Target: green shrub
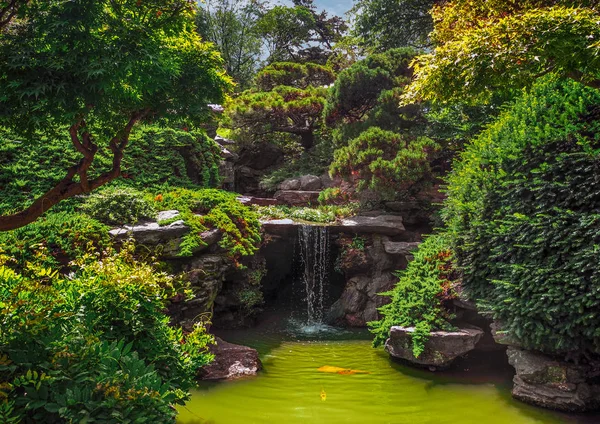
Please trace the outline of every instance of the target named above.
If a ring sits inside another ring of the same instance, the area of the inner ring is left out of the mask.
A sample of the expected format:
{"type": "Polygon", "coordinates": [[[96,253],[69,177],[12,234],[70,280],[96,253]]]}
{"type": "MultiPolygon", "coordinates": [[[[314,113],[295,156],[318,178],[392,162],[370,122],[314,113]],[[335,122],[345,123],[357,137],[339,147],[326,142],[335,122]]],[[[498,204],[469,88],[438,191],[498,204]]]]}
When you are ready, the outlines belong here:
{"type": "Polygon", "coordinates": [[[471,143],[462,155],[449,179],[448,195],[444,216],[451,232],[458,262],[463,272],[463,286],[467,294],[478,303],[479,308],[500,322],[503,330],[527,348],[551,352],[600,352],[600,291],[599,245],[600,236],[600,93],[573,82],[560,82],[553,78],[546,78],[499,117],[497,121],[471,143]]]}
{"type": "Polygon", "coordinates": [[[318,199],[319,203],[323,205],[328,204],[333,204],[337,205],[344,204],[350,202],[350,195],[346,192],[344,192],[341,188],[337,187],[330,187],[320,192],[318,199]]]}
{"type": "Polygon", "coordinates": [[[237,199],[237,194],[215,189],[191,190],[179,188],[164,193],[160,193],[153,197],[153,201],[157,210],[177,209],[182,215],[174,219],[183,219],[186,224],[191,227],[191,231],[186,235],[180,246],[180,256],[191,256],[198,247],[204,245],[201,234],[211,228],[218,228],[223,234],[219,246],[225,249],[233,260],[237,262],[241,256],[251,255],[257,250],[261,240],[260,232],[261,228],[258,216],[252,209],[241,204],[237,199]]]}
{"type": "Polygon", "coordinates": [[[48,268],[63,268],[71,261],[80,257],[92,250],[99,251],[110,246],[108,227],[93,219],[81,214],[61,212],[47,214],[33,223],[18,229],[6,232],[0,232],[0,248],[12,259],[10,265],[20,272],[26,272],[29,262],[48,268]]]}
{"type": "MultiPolygon", "coordinates": [[[[211,339],[200,325],[185,336],[181,330],[169,326],[169,318],[162,312],[166,305],[166,298],[175,294],[174,281],[165,274],[155,272],[152,266],[136,262],[131,255],[133,246],[127,246],[119,255],[91,263],[79,262],[80,267],[71,278],[63,278],[54,273],[46,283],[40,283],[39,275],[30,279],[19,275],[4,266],[0,266],[0,304],[4,312],[0,317],[0,397],[5,421],[46,422],[143,422],[172,423],[176,417],[172,404],[182,404],[188,397],[188,390],[194,385],[197,369],[212,359],[206,348],[211,339]]],[[[44,269],[37,269],[44,276],[48,274],[44,269]]]]}
{"type": "Polygon", "coordinates": [[[409,263],[407,269],[398,273],[400,278],[396,286],[390,291],[381,294],[390,297],[391,302],[379,308],[382,318],[378,321],[369,322],[370,331],[375,335],[374,346],[382,345],[389,336],[389,331],[392,326],[415,327],[415,331],[412,336],[413,348],[413,353],[416,358],[422,353],[430,331],[441,330],[448,330],[453,328],[449,321],[452,317],[444,303],[454,297],[452,283],[455,278],[452,262],[452,254],[448,246],[449,240],[445,234],[430,235],[414,253],[414,260],[409,263]]]}
{"type": "Polygon", "coordinates": [[[81,209],[91,217],[104,223],[114,225],[133,224],[140,220],[151,219],[156,216],[156,211],[150,202],[145,199],[143,193],[132,188],[120,187],[106,187],[90,195],[83,204],[81,209]]]}

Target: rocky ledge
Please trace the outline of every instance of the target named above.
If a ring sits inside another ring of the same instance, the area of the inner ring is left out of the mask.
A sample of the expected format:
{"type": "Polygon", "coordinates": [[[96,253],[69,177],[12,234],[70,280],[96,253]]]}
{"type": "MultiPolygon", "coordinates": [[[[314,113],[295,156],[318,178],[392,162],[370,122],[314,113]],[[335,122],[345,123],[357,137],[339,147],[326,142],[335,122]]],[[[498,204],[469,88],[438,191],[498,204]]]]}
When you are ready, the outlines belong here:
{"type": "Polygon", "coordinates": [[[436,331],[431,333],[425,345],[425,349],[418,358],[414,356],[413,351],[412,335],[414,331],[414,327],[409,327],[393,326],[390,330],[390,336],[385,344],[385,349],[391,356],[420,366],[427,367],[432,370],[447,368],[457,358],[465,354],[474,349],[476,344],[484,334],[483,330],[476,327],[467,327],[454,331],[449,332],[445,331],[436,331]]]}
{"type": "Polygon", "coordinates": [[[202,368],[199,372],[199,378],[203,380],[211,380],[234,379],[255,375],[262,369],[262,365],[256,350],[246,346],[229,343],[215,336],[216,344],[210,347],[210,352],[215,355],[214,361],[202,368]]]}
{"type": "MultiPolygon", "coordinates": [[[[335,233],[358,234],[373,234],[389,236],[396,236],[401,235],[406,232],[403,222],[402,217],[397,215],[380,215],[376,216],[358,216],[342,219],[334,223],[326,225],[330,232],[335,233]]],[[[267,233],[275,235],[283,235],[296,234],[297,227],[305,224],[289,219],[278,219],[274,220],[263,220],[261,223],[267,233]]],[[[408,245],[402,246],[408,249],[408,245]]]]}

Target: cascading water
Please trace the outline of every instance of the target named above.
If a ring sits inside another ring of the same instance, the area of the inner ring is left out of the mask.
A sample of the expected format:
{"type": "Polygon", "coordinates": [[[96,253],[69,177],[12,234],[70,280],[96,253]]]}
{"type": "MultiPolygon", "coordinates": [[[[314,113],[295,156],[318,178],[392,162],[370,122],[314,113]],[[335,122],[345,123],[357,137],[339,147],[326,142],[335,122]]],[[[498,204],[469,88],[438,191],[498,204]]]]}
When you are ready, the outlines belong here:
{"type": "Polygon", "coordinates": [[[300,249],[300,259],[303,267],[303,271],[302,275],[306,297],[307,324],[311,326],[322,324],[324,313],[324,302],[326,294],[329,266],[329,232],[327,227],[323,226],[315,226],[303,225],[298,228],[298,237],[300,249]]]}

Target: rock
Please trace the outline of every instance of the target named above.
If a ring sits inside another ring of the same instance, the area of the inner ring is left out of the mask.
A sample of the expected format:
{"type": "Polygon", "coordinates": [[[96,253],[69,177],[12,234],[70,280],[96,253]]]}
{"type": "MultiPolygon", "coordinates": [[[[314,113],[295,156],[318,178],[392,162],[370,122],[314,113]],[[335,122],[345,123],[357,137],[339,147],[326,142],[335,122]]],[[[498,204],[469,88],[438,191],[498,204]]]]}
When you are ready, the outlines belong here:
{"type": "Polygon", "coordinates": [[[158,223],[159,222],[169,220],[174,218],[180,215],[180,212],[177,210],[168,210],[164,211],[158,212],[156,219],[158,223]]]}
{"type": "Polygon", "coordinates": [[[278,187],[279,190],[299,190],[301,186],[301,182],[299,178],[289,178],[280,183],[278,187]]]}
{"type": "Polygon", "coordinates": [[[450,332],[444,331],[436,331],[431,333],[425,345],[425,349],[417,359],[413,354],[412,334],[414,331],[414,327],[407,327],[393,326],[390,330],[390,336],[385,344],[385,348],[391,356],[404,360],[416,365],[428,367],[433,370],[446,368],[458,357],[465,354],[474,349],[476,344],[483,335],[483,330],[476,327],[469,327],[450,332]]]}
{"type": "Polygon", "coordinates": [[[314,204],[318,203],[319,191],[302,191],[284,190],[280,190],[275,193],[274,198],[281,202],[290,206],[305,206],[310,204],[314,204]]]}
{"type": "Polygon", "coordinates": [[[419,246],[420,242],[393,242],[388,240],[383,242],[384,248],[386,253],[393,255],[402,255],[406,257],[412,257],[412,252],[419,246]]]}
{"type": "Polygon", "coordinates": [[[378,234],[392,236],[402,234],[405,230],[401,216],[393,215],[380,215],[378,216],[358,216],[350,218],[342,219],[340,223],[332,226],[331,229],[340,232],[355,234],[378,234]]]}
{"type": "Polygon", "coordinates": [[[571,364],[540,353],[525,350],[509,345],[507,352],[509,362],[515,369],[516,374],[513,379],[514,386],[512,391],[513,397],[522,401],[547,408],[575,412],[581,412],[600,408],[600,373],[598,366],[580,365],[571,364]]]}
{"type": "Polygon", "coordinates": [[[237,159],[237,155],[229,151],[229,150],[217,143],[217,144],[220,149],[221,153],[221,157],[226,160],[230,160],[229,159],[233,160],[237,159]]]}
{"type": "Polygon", "coordinates": [[[334,181],[332,179],[327,172],[320,176],[321,182],[321,188],[325,189],[334,187],[336,185],[334,181]]]}
{"type": "Polygon", "coordinates": [[[214,137],[214,141],[221,145],[231,145],[235,144],[235,141],[217,135],[214,137]]]}
{"type": "Polygon", "coordinates": [[[432,206],[420,202],[410,201],[391,201],[384,204],[387,209],[400,214],[403,218],[406,224],[428,224],[431,220],[434,209],[432,206]]]}
{"type": "Polygon", "coordinates": [[[305,175],[300,177],[300,190],[306,191],[310,191],[319,190],[322,188],[322,184],[321,180],[318,176],[310,175],[305,175]]]}
{"type": "Polygon", "coordinates": [[[216,356],[213,362],[203,367],[199,372],[199,377],[203,380],[210,380],[233,379],[249,376],[256,375],[258,371],[262,369],[262,365],[256,350],[246,346],[229,343],[215,336],[216,345],[210,346],[209,351],[216,356]]]}
{"type": "Polygon", "coordinates": [[[263,206],[269,206],[278,205],[279,203],[278,199],[268,198],[264,198],[248,196],[241,196],[236,199],[244,205],[248,206],[252,205],[263,206]]]}
{"type": "MultiPolygon", "coordinates": [[[[166,225],[159,225],[160,222],[173,219],[179,216],[179,211],[176,210],[160,211],[157,216],[157,221],[147,222],[132,226],[125,226],[110,230],[109,234],[117,240],[123,240],[132,236],[138,244],[162,248],[160,255],[164,258],[172,258],[177,257],[183,236],[189,232],[189,227],[185,224],[183,220],[178,220],[166,225]]],[[[202,252],[218,242],[221,238],[222,234],[218,229],[211,229],[200,234],[206,245],[198,246],[194,251],[194,253],[202,252]]]]}
{"type": "Polygon", "coordinates": [[[275,220],[262,220],[261,223],[263,230],[268,234],[274,236],[282,236],[280,237],[295,236],[297,233],[297,227],[300,225],[291,219],[277,219],[275,220]]]}
{"type": "Polygon", "coordinates": [[[162,226],[155,222],[148,222],[132,226],[126,226],[110,230],[109,234],[117,240],[123,240],[131,236],[134,238],[137,244],[153,246],[162,246],[162,255],[165,257],[173,257],[177,255],[183,236],[189,232],[189,227],[184,224],[183,220],[179,220],[170,224],[162,226]]]}
{"type": "Polygon", "coordinates": [[[520,343],[513,337],[506,332],[502,330],[502,325],[499,321],[495,321],[490,324],[490,329],[493,337],[496,343],[504,345],[520,347],[520,343]]]}

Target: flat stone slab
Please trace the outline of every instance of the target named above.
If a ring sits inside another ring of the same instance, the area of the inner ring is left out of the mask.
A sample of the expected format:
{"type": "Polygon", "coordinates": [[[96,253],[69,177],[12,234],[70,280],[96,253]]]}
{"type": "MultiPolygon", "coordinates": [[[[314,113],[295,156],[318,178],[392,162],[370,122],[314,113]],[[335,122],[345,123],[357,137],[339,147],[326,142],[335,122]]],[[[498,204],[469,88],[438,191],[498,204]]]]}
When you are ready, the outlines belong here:
{"type": "Polygon", "coordinates": [[[467,353],[473,349],[484,333],[482,329],[475,327],[470,327],[462,328],[456,331],[436,331],[431,333],[429,338],[425,344],[425,348],[418,358],[414,356],[413,351],[412,335],[414,332],[414,327],[409,327],[393,326],[390,330],[390,335],[385,344],[386,351],[392,356],[420,366],[428,367],[433,370],[446,368],[457,358],[467,353]]]}
{"type": "Polygon", "coordinates": [[[273,220],[260,220],[261,224],[264,230],[267,234],[279,236],[286,236],[290,235],[297,234],[297,227],[302,224],[296,222],[291,219],[275,219],[273,220]]]}
{"type": "Polygon", "coordinates": [[[229,343],[215,336],[216,344],[209,347],[209,351],[215,355],[214,361],[203,367],[199,372],[199,378],[203,380],[221,380],[226,379],[230,380],[248,376],[256,375],[262,368],[262,364],[259,358],[258,352],[254,349],[246,346],[229,343]]]}
{"type": "Polygon", "coordinates": [[[359,216],[343,219],[337,224],[332,225],[332,230],[340,232],[360,234],[376,234],[392,236],[399,235],[405,232],[402,217],[397,215],[381,215],[377,216],[359,216]]]}
{"type": "Polygon", "coordinates": [[[241,196],[236,199],[244,205],[248,206],[250,205],[265,206],[269,206],[278,205],[281,203],[277,199],[271,198],[264,198],[249,196],[241,196]]]}

